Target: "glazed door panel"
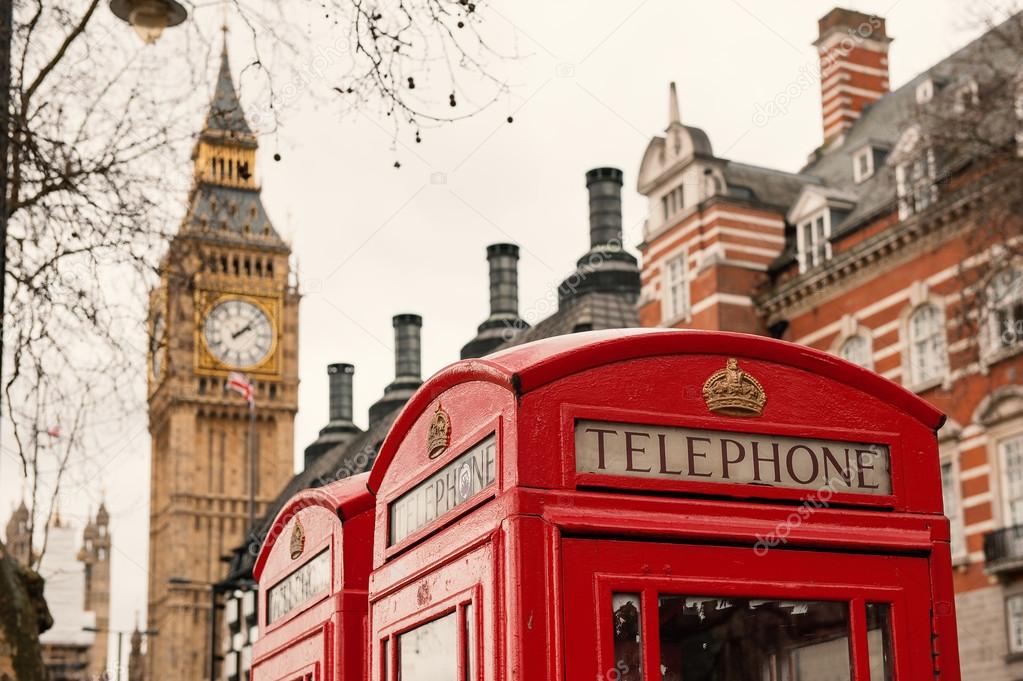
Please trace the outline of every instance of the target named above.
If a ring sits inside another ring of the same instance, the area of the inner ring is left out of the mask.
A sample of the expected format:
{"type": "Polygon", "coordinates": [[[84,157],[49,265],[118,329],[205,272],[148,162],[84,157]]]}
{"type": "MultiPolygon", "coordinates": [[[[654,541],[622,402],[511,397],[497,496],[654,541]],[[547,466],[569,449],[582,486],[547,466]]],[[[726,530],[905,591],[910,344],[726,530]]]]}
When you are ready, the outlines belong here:
{"type": "Polygon", "coordinates": [[[934,678],[931,660],[929,577],[927,559],[784,549],[755,552],[752,548],[570,539],[564,541],[566,678],[572,681],[917,681],[934,678]]]}

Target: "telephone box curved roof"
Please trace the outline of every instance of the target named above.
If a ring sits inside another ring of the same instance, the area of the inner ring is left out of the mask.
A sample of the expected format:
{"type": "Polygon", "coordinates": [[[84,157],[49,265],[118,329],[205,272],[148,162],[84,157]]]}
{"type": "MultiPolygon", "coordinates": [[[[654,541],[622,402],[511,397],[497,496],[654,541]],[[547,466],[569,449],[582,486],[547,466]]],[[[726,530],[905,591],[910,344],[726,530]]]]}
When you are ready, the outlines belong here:
{"type": "Polygon", "coordinates": [[[288,522],[303,509],[313,507],[321,507],[336,515],[343,521],[373,508],[375,499],[367,487],[369,473],[362,473],[319,487],[305,489],[291,497],[289,501],[281,508],[271,525],[253,568],[253,575],[258,580],[269,556],[288,522]]]}
{"type": "Polygon", "coordinates": [[[945,418],[942,412],[912,392],[877,374],[823,351],[766,337],[739,333],[668,329],[629,329],[585,332],[553,337],[517,346],[477,359],[459,361],[440,370],[426,381],[401,411],[383,443],[366,485],[375,494],[406,432],[435,398],[456,385],[474,381],[481,381],[499,385],[520,396],[564,377],[599,366],[623,361],[663,355],[702,354],[731,355],[788,365],[861,390],[901,411],[932,430],[940,428],[945,418]]]}

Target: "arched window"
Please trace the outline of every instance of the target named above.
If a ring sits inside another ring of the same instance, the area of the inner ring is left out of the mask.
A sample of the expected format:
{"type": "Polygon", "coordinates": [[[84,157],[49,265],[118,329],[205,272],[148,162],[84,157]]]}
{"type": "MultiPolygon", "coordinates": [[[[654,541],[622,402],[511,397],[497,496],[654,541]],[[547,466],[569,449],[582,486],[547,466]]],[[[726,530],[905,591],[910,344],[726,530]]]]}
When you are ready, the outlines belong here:
{"type": "Polygon", "coordinates": [[[870,339],[863,335],[854,335],[846,339],[842,344],[839,350],[839,356],[848,361],[868,369],[873,369],[873,360],[870,339]]]}
{"type": "Polygon", "coordinates": [[[1007,267],[996,273],[987,289],[986,302],[989,310],[988,319],[988,346],[991,352],[995,352],[1018,346],[1023,340],[1023,280],[1018,269],[1007,267]]]}
{"type": "Polygon", "coordinates": [[[946,342],[946,332],[944,326],[944,316],[937,306],[930,303],[923,303],[910,315],[908,326],[909,344],[908,351],[910,385],[918,385],[944,376],[948,366],[946,342]]]}

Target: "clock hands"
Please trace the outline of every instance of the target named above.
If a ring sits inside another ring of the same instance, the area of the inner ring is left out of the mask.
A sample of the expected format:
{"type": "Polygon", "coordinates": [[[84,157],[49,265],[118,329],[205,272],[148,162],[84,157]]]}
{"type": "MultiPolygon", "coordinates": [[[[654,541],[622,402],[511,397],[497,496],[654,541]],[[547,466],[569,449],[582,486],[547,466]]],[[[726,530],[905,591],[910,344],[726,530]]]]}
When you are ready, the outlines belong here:
{"type": "Polygon", "coordinates": [[[252,321],[250,320],[246,325],[236,332],[231,334],[232,339],[236,339],[248,331],[252,329],[252,321]]]}

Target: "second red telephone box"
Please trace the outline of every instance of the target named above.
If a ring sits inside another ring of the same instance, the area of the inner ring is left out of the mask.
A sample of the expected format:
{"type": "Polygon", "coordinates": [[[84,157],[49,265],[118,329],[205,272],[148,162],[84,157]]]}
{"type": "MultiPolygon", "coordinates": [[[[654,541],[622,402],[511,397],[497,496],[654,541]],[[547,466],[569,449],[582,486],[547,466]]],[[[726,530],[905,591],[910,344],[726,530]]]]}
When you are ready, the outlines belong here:
{"type": "Polygon", "coordinates": [[[373,499],[366,487],[368,474],[360,474],[319,488],[307,489],[292,497],[277,515],[257,558],[252,574],[259,584],[258,617],[260,636],[254,646],[253,681],[335,681],[339,679],[364,679],[367,673],[366,647],[367,583],[372,547],[373,499]]]}

